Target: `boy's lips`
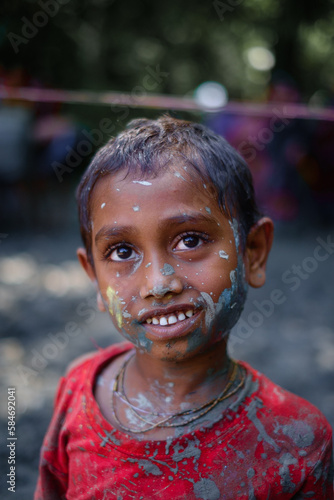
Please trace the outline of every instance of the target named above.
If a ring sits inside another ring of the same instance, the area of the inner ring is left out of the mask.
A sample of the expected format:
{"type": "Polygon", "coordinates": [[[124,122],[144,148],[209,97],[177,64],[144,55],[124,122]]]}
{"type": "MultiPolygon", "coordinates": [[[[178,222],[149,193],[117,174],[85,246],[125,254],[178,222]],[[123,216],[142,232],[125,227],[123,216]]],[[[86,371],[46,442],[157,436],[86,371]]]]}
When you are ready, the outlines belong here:
{"type": "Polygon", "coordinates": [[[147,337],[150,338],[165,340],[187,335],[189,333],[194,330],[194,325],[197,321],[202,311],[193,305],[183,304],[178,306],[174,305],[169,307],[156,309],[150,311],[141,316],[140,322],[145,328],[147,337]]]}

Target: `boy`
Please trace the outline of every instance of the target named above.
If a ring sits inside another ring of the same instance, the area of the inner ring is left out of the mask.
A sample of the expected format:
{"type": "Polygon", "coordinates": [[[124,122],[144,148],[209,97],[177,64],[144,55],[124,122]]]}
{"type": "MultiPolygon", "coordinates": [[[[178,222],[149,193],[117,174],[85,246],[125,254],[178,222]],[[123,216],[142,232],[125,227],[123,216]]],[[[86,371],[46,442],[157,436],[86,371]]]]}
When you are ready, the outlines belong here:
{"type": "Polygon", "coordinates": [[[164,116],[157,120],[133,120],[123,133],[112,139],[94,157],[79,186],[78,197],[81,231],[85,247],[78,250],[79,261],[96,287],[99,310],[108,311],[115,326],[127,341],[74,362],[58,388],[55,411],[41,451],[40,475],[34,499],[208,499],[333,499],[331,472],[331,429],[323,415],[312,405],[280,388],[245,363],[232,360],[227,353],[228,334],[241,314],[249,285],[259,287],[264,284],[267,258],[272,244],[273,222],[260,215],[255,203],[251,176],[245,163],[226,141],[203,126],[164,116]]]}

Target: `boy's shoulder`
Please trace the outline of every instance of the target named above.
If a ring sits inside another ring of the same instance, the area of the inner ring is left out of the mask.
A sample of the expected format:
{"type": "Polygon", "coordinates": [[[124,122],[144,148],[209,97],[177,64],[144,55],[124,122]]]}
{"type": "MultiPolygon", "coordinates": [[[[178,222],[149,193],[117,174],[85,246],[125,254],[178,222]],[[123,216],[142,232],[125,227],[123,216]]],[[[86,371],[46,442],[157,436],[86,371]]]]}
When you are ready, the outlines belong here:
{"type": "Polygon", "coordinates": [[[318,408],[303,398],[284,389],[272,381],[267,377],[246,363],[242,362],[248,372],[252,377],[257,389],[250,401],[246,406],[247,416],[256,426],[260,420],[262,424],[272,426],[273,434],[285,436],[299,447],[307,446],[318,440],[327,441],[332,437],[332,430],[330,425],[326,418],[318,408]]]}
{"type": "Polygon", "coordinates": [[[55,399],[55,405],[59,405],[60,399],[65,404],[79,395],[84,387],[93,387],[95,381],[95,377],[99,372],[103,366],[119,355],[133,348],[133,345],[129,342],[120,342],[94,352],[90,352],[80,356],[72,361],[68,366],[64,374],[59,381],[55,399]]]}
{"type": "Polygon", "coordinates": [[[84,354],[78,357],[71,361],[66,369],[64,377],[69,377],[76,373],[81,371],[86,368],[102,364],[116,356],[128,350],[134,346],[128,342],[120,342],[122,343],[117,343],[107,347],[108,348],[102,348],[97,351],[92,351],[84,354]]]}

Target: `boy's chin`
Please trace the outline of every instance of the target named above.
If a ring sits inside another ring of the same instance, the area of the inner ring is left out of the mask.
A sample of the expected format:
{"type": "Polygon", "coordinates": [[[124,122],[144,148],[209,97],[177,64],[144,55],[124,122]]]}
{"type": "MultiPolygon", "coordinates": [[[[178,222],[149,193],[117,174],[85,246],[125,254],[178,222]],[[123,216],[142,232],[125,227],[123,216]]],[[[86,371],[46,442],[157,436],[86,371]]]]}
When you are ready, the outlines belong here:
{"type": "Polygon", "coordinates": [[[126,325],[122,328],[115,326],[124,339],[132,343],[139,353],[148,355],[152,358],[157,360],[177,363],[201,356],[213,352],[218,349],[220,353],[226,346],[230,330],[226,331],[220,324],[212,324],[207,328],[203,321],[199,320],[196,328],[182,336],[181,335],[174,338],[168,338],[149,336],[146,330],[139,323],[135,325],[132,323],[127,330],[126,325]]]}
{"type": "Polygon", "coordinates": [[[158,361],[173,363],[180,363],[203,356],[210,353],[223,350],[226,351],[226,346],[228,335],[227,333],[209,341],[203,336],[200,340],[192,337],[188,338],[171,340],[163,342],[150,342],[147,346],[143,345],[143,342],[134,341],[134,339],[129,339],[134,345],[137,350],[142,354],[147,354],[151,359],[155,359],[158,361]]]}

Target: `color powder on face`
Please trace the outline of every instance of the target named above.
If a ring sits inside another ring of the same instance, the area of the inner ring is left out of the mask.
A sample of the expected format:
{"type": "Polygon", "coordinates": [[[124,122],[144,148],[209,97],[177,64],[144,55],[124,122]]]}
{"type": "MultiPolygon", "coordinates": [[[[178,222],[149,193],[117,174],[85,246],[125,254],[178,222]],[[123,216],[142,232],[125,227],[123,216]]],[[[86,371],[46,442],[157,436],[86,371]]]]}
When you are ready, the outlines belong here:
{"type": "Polygon", "coordinates": [[[229,255],[223,250],[220,250],[219,252],[219,256],[224,259],[228,260],[229,259],[229,255]]]}
{"type": "Polygon", "coordinates": [[[179,178],[180,178],[185,181],[185,178],[177,171],[173,173],[175,174],[174,175],[179,178]]]}
{"type": "Polygon", "coordinates": [[[244,269],[243,262],[238,261],[238,267],[230,273],[231,283],[231,287],[223,291],[219,298],[216,308],[216,313],[226,333],[228,333],[234,326],[238,320],[244,307],[248,289],[247,284],[244,278],[244,269]]]}
{"type": "Polygon", "coordinates": [[[152,184],[151,182],[145,181],[131,181],[136,184],[140,184],[144,186],[151,186],[152,184]]]}
{"type": "Polygon", "coordinates": [[[161,274],[165,276],[171,275],[175,273],[175,271],[173,267],[169,264],[165,263],[163,268],[161,269],[160,270],[161,274]]]}
{"type": "Polygon", "coordinates": [[[122,312],[120,307],[119,300],[115,292],[109,285],[106,292],[107,293],[108,301],[108,309],[111,315],[115,317],[118,327],[121,328],[123,323],[122,312]]]}
{"type": "MultiPolygon", "coordinates": [[[[222,291],[216,304],[207,292],[201,292],[201,298],[198,303],[205,304],[206,311],[205,320],[206,329],[210,330],[213,328],[225,337],[237,322],[243,309],[247,294],[248,287],[245,278],[244,262],[240,250],[240,242],[238,228],[238,222],[233,218],[233,222],[229,221],[230,226],[233,232],[236,250],[238,257],[237,267],[230,272],[231,286],[222,291]]],[[[219,250],[219,257],[228,260],[229,256],[224,250],[219,250]]]]}
{"type": "Polygon", "coordinates": [[[216,304],[208,293],[201,292],[201,299],[199,302],[205,303],[206,309],[205,321],[206,329],[210,331],[213,327],[216,331],[220,331],[223,336],[226,336],[237,322],[243,309],[247,294],[247,286],[243,278],[243,266],[239,263],[237,268],[230,273],[231,283],[231,287],[223,290],[216,304]]]}
{"type": "Polygon", "coordinates": [[[224,290],[220,296],[218,303],[216,306],[218,314],[223,318],[229,310],[228,319],[226,316],[226,331],[230,331],[238,320],[244,307],[248,290],[248,285],[245,276],[245,271],[243,257],[241,252],[238,222],[234,217],[233,222],[229,221],[230,226],[233,232],[236,250],[238,257],[237,269],[230,271],[231,288],[224,290]]]}

